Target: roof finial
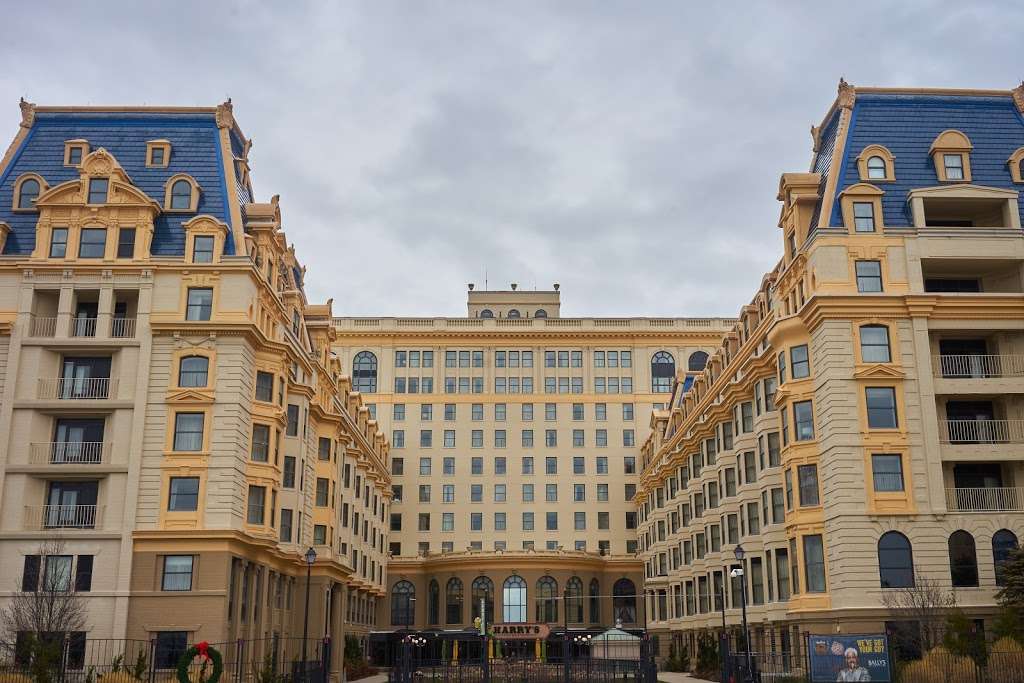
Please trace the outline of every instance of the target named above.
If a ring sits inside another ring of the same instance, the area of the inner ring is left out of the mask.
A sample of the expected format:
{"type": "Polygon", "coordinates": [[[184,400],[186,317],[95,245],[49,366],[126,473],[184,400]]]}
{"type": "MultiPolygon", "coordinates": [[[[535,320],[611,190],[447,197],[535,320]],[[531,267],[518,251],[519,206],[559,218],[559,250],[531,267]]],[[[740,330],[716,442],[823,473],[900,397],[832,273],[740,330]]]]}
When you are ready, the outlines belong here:
{"type": "Polygon", "coordinates": [[[22,97],[19,102],[19,106],[21,111],[22,116],[21,127],[29,128],[33,125],[36,108],[36,104],[28,101],[22,97]]]}
{"type": "Polygon", "coordinates": [[[841,77],[839,81],[837,91],[838,91],[837,100],[838,105],[843,108],[852,108],[855,100],[856,95],[854,87],[847,82],[844,77],[841,77]]]}
{"type": "Polygon", "coordinates": [[[1019,85],[1011,91],[1016,106],[1019,112],[1024,113],[1024,81],[1022,81],[1020,85],[1019,85]]]}

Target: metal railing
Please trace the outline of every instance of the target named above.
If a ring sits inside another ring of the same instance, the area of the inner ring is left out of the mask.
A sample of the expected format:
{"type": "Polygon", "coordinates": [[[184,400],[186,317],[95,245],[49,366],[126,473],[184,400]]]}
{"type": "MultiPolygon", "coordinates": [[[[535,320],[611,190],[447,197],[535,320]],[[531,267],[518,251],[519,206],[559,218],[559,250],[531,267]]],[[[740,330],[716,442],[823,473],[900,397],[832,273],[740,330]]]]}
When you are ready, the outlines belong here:
{"type": "Polygon", "coordinates": [[[972,487],[968,488],[946,488],[946,495],[947,509],[951,511],[970,512],[1024,511],[1024,487],[972,487]]]}
{"type": "Polygon", "coordinates": [[[30,463],[35,464],[101,464],[107,461],[110,443],[104,442],[46,442],[30,444],[30,463]]]}
{"type": "Polygon", "coordinates": [[[95,337],[97,330],[97,317],[73,317],[70,321],[69,336],[74,337],[95,337]]]}
{"type": "Polygon", "coordinates": [[[111,338],[124,338],[128,339],[136,337],[136,318],[113,318],[111,321],[111,338]]]}
{"type": "Polygon", "coordinates": [[[38,398],[43,399],[104,399],[109,398],[112,392],[116,391],[116,379],[98,377],[100,378],[47,378],[38,380],[38,398]]]}
{"type": "Polygon", "coordinates": [[[1024,355],[992,355],[942,354],[934,357],[935,363],[935,376],[946,378],[978,378],[1019,377],[1024,376],[1024,355]]]}
{"type": "Polygon", "coordinates": [[[96,528],[101,522],[103,506],[93,505],[41,505],[41,506],[25,506],[25,526],[27,530],[40,530],[60,528],[67,529],[89,529],[96,528]]]}
{"type": "Polygon", "coordinates": [[[55,337],[57,322],[57,317],[44,317],[35,316],[31,317],[29,336],[33,337],[50,338],[55,337]]]}
{"type": "Polygon", "coordinates": [[[1024,443],[1024,420],[1006,420],[984,419],[980,420],[964,419],[940,420],[940,439],[942,443],[955,444],[971,444],[1024,443]]]}

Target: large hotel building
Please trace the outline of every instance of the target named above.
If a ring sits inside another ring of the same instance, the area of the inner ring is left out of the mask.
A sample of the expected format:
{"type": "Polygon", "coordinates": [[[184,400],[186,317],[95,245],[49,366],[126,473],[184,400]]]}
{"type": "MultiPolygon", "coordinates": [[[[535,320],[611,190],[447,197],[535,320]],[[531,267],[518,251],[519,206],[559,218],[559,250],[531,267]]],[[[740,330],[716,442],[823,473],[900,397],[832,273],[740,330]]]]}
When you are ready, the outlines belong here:
{"type": "MultiPolygon", "coordinates": [[[[1024,247],[1018,191],[1024,184],[1024,86],[1013,91],[937,91],[854,88],[840,81],[839,96],[813,134],[811,170],[781,175],[780,259],[736,318],[562,317],[560,290],[469,290],[466,317],[345,317],[345,306],[307,302],[304,271],[282,230],[279,201],[254,202],[249,177],[249,146],[228,103],[212,108],[58,108],[22,103],[22,124],[0,164],[0,520],[0,605],[41,585],[74,587],[89,607],[88,638],[154,638],[167,661],[184,643],[300,635],[308,549],[313,548],[310,634],[385,646],[409,627],[455,638],[471,627],[483,601],[489,622],[545,624],[595,633],[616,623],[656,634],[662,656],[675,644],[695,652],[700,634],[739,625],[743,590],[756,650],[799,654],[803,633],[902,631],[913,625],[886,606],[886,595],[928,577],[949,590],[981,627],[993,616],[1001,564],[1024,531],[1024,330],[1024,247]]],[[[521,640],[504,651],[530,656],[541,644],[521,640]]]]}
{"type": "Polygon", "coordinates": [[[644,452],[638,504],[648,623],[666,651],[671,641],[695,651],[699,632],[740,624],[744,588],[755,651],[799,653],[802,633],[890,633],[907,644],[908,617],[886,607],[887,594],[929,580],[952,592],[981,629],[994,614],[994,594],[1002,582],[999,565],[1024,534],[1024,251],[1019,191],[1024,185],[1024,85],[1013,91],[932,91],[853,88],[841,80],[837,100],[814,129],[810,172],[783,174],[779,183],[781,256],[690,388],[676,385],[668,410],[656,412],[644,452]],[[743,568],[746,580],[730,576],[733,568],[743,568]]]}

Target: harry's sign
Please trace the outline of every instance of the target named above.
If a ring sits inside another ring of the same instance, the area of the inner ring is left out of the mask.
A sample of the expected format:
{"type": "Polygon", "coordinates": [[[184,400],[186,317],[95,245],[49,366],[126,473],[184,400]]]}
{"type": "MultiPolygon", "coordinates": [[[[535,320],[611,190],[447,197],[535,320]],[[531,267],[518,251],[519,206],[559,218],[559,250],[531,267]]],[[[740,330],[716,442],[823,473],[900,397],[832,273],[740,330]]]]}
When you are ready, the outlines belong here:
{"type": "Polygon", "coordinates": [[[495,638],[507,640],[525,639],[523,640],[545,639],[550,635],[550,628],[547,624],[541,623],[499,623],[493,625],[493,631],[495,638]]]}

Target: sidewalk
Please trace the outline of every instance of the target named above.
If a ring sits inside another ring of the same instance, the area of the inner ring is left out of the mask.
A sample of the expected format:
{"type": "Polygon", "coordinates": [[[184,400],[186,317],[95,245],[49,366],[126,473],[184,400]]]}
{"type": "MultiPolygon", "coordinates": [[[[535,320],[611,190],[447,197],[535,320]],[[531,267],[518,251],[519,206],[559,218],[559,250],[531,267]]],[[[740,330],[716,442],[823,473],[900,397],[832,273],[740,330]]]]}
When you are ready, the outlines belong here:
{"type": "Polygon", "coordinates": [[[706,683],[705,679],[699,679],[694,677],[687,673],[667,672],[659,671],[657,675],[657,679],[659,682],[670,683],[706,683]]]}

